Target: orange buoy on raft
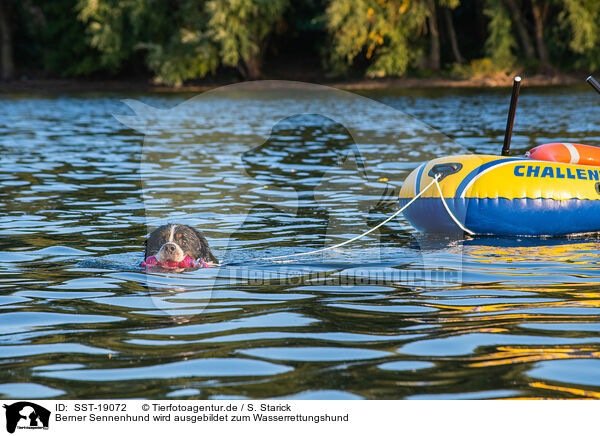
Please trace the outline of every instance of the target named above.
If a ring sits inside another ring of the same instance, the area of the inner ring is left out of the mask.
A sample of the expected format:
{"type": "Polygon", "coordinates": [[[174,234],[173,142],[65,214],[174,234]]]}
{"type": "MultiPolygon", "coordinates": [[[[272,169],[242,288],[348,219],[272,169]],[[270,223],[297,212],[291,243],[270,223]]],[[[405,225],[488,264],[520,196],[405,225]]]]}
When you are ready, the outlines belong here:
{"type": "Polygon", "coordinates": [[[526,153],[526,158],[545,161],[595,166],[600,166],[600,148],[588,145],[572,143],[550,143],[537,146],[526,153]]]}

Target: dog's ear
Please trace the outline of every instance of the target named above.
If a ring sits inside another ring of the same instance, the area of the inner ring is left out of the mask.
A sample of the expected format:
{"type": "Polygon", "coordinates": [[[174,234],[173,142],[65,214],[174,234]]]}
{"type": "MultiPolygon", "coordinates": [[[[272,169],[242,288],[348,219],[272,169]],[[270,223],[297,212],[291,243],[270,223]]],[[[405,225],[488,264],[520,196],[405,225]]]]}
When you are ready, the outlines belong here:
{"type": "Polygon", "coordinates": [[[205,245],[205,249],[206,253],[201,258],[210,263],[213,263],[218,264],[219,262],[218,260],[211,251],[209,247],[205,245]]]}
{"type": "Polygon", "coordinates": [[[192,227],[190,227],[196,235],[200,242],[200,257],[207,262],[219,263],[218,260],[211,251],[209,247],[208,243],[203,233],[199,231],[192,227]]]}

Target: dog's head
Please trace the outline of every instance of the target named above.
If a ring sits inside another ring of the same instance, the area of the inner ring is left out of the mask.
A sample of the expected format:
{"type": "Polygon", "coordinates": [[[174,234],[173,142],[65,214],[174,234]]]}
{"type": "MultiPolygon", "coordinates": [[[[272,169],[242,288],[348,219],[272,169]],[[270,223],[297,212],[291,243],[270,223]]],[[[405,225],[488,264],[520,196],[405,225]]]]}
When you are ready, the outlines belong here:
{"type": "Polygon", "coordinates": [[[219,263],[217,258],[213,255],[203,234],[190,226],[178,224],[166,224],[152,231],[145,243],[146,247],[145,254],[145,259],[153,255],[160,263],[171,261],[174,262],[181,262],[187,255],[192,259],[202,259],[207,262],[219,263]]]}

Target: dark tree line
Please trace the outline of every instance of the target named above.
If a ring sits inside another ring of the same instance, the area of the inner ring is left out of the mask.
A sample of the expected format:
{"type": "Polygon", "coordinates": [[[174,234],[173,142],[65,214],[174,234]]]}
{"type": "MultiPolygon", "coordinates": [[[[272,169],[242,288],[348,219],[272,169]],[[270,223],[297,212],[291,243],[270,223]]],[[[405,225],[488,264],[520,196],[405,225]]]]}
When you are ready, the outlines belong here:
{"type": "Polygon", "coordinates": [[[0,74],[5,81],[23,74],[72,77],[106,76],[151,77],[158,82],[178,85],[189,80],[229,76],[250,79],[264,77],[288,64],[298,68],[318,68],[321,74],[333,76],[373,77],[442,74],[461,76],[489,75],[523,69],[533,72],[545,71],[596,70],[600,64],[600,1],[594,0],[51,0],[0,0],[0,74]]]}

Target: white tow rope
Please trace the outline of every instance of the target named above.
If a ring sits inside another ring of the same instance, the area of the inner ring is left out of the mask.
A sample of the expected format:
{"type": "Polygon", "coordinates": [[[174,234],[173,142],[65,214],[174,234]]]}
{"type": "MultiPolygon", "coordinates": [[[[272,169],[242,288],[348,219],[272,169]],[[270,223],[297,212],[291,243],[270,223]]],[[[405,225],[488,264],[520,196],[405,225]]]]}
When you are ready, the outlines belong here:
{"type": "Polygon", "coordinates": [[[332,250],[347,245],[371,233],[390,221],[404,211],[428,189],[434,184],[435,184],[440,195],[440,198],[447,212],[457,226],[466,233],[470,235],[474,235],[476,234],[464,226],[455,216],[447,204],[438,181],[441,175],[438,173],[428,185],[424,188],[404,206],[378,225],[363,233],[353,238],[329,247],[302,253],[263,258],[259,258],[259,260],[274,260],[293,257],[305,256],[327,251],[332,250]]]}
{"type": "Polygon", "coordinates": [[[434,184],[437,186],[442,201],[448,214],[461,229],[470,235],[474,235],[474,233],[469,230],[460,223],[449,209],[442,194],[438,181],[440,174],[436,174],[432,181],[405,205],[385,220],[376,226],[358,236],[335,245],[312,251],[301,253],[271,257],[259,258],[259,260],[274,260],[293,257],[306,256],[338,248],[351,243],[371,233],[391,220],[404,211],[428,189],[434,184]]]}
{"type": "Polygon", "coordinates": [[[441,200],[446,210],[452,219],[460,229],[461,229],[466,233],[470,235],[475,235],[475,233],[466,228],[455,216],[452,212],[448,206],[444,197],[442,193],[441,188],[439,184],[438,179],[439,173],[433,180],[433,182],[435,182],[437,188],[440,195],[441,200]]]}

